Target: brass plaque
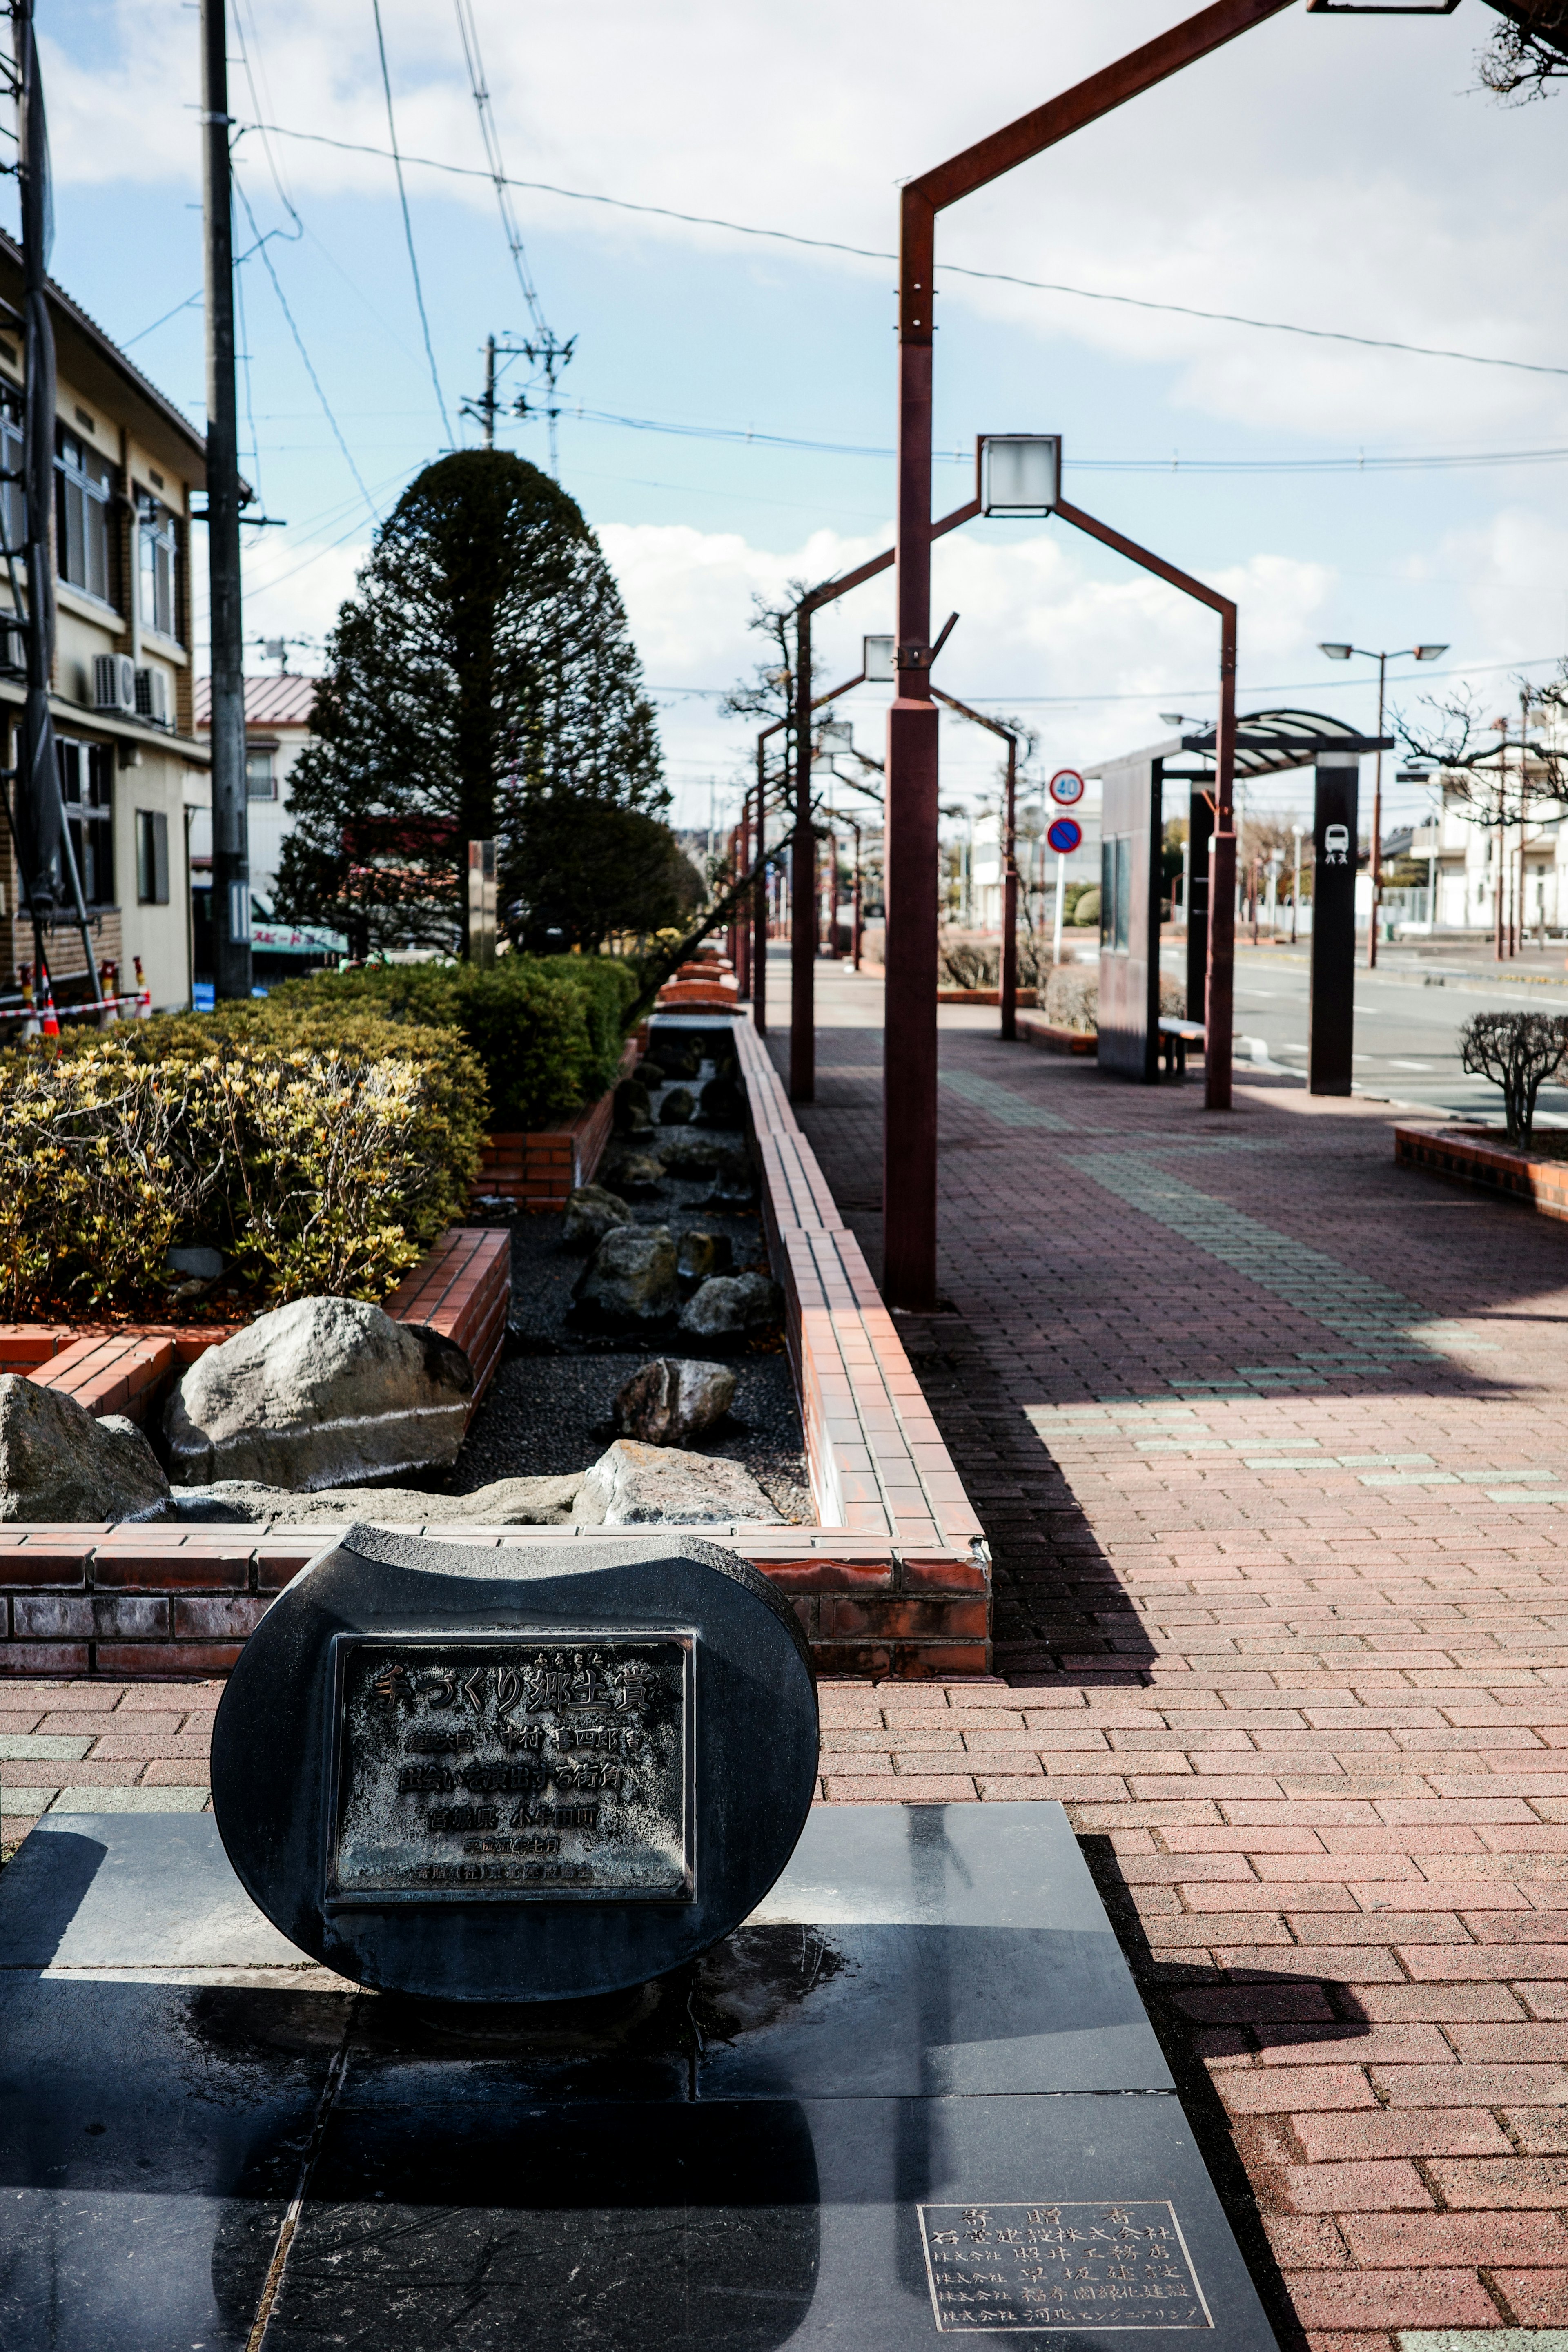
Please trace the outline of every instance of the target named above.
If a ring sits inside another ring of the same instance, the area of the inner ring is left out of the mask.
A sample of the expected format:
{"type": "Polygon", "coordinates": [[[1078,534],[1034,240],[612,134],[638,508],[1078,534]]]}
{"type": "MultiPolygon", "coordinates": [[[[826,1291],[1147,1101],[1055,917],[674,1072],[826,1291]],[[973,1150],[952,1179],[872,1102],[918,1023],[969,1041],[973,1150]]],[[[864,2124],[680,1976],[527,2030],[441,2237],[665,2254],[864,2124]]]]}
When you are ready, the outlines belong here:
{"type": "Polygon", "coordinates": [[[1211,2329],[1214,2324],[1170,2201],[1151,2200],[1115,2203],[1088,2201],[921,2206],[918,2214],[937,2332],[1108,2331],[1133,2329],[1211,2329]]]}
{"type": "Polygon", "coordinates": [[[478,1635],[454,1639],[339,1635],[335,1641],[334,1744],[325,1899],[328,1906],[533,1898],[693,1901],[693,1684],[695,1638],[687,1634],[570,1633],[544,1638],[478,1635]]]}

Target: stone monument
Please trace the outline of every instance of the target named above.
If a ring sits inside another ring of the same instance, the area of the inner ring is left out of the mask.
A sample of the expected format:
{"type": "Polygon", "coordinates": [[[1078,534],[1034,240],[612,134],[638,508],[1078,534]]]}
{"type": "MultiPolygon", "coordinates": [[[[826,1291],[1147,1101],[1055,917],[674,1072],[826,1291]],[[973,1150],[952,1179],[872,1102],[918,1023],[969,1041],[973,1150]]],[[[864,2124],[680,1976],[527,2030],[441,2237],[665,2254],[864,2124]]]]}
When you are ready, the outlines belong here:
{"type": "Polygon", "coordinates": [[[213,1804],[224,1846],[243,1885],[285,1937],[342,1975],[376,1989],[456,2001],[542,2001],[608,1992],[659,1977],[720,1940],[761,1902],[787,1865],[810,1808],[818,1767],[818,1718],[810,1658],[792,1611],[759,1574],[733,1554],[700,1540],[666,1538],[509,1546],[437,1542],[355,1524],[283,1591],[246,1646],[218,1707],[212,1747],[213,1804]]]}

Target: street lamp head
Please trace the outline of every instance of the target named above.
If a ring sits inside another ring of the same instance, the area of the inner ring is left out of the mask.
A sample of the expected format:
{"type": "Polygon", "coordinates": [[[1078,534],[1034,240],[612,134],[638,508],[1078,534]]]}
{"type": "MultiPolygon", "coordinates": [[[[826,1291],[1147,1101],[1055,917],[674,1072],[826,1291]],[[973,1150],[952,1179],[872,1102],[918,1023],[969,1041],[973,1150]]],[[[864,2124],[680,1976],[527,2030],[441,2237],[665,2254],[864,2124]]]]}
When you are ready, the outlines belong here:
{"type": "Polygon", "coordinates": [[[1161,711],[1157,715],[1162,723],[1173,727],[1178,726],[1183,723],[1184,713],[1170,711],[1161,711]]]}
{"type": "Polygon", "coordinates": [[[1329,658],[1336,660],[1349,660],[1354,648],[1348,643],[1340,643],[1320,642],[1319,650],[1329,658]]]}
{"type": "Polygon", "coordinates": [[[1447,644],[1418,645],[1414,650],[1414,658],[1423,662],[1435,660],[1450,649],[1447,644]]]}
{"type": "Polygon", "coordinates": [[[878,634],[862,636],[862,672],[867,683],[893,683],[896,681],[895,651],[895,639],[893,634],[878,634]]]}
{"type": "Polygon", "coordinates": [[[853,740],[852,724],[849,721],[827,720],[819,725],[818,740],[822,753],[829,757],[840,751],[852,750],[853,740]]]}
{"type": "Polygon", "coordinates": [[[1061,440],[1060,435],[982,436],[980,442],[980,502],[986,516],[1042,516],[1050,514],[1060,501],[1061,440]]]}

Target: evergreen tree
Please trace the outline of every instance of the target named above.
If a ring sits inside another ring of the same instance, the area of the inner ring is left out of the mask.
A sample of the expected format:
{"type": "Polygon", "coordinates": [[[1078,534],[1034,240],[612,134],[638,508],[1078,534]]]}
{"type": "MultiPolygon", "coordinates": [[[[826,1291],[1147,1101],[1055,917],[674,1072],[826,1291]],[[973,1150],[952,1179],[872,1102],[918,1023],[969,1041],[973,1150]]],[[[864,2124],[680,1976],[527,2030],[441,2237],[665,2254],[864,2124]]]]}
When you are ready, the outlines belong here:
{"type": "Polygon", "coordinates": [[[346,931],[356,954],[412,942],[448,948],[466,941],[466,841],[496,839],[499,927],[517,946],[596,945],[612,929],[648,929],[679,918],[683,888],[668,829],[655,723],[615,582],[577,505],[549,475],[507,452],[469,451],[447,455],[420,474],[388,519],[333,631],[312,721],[317,739],[293,768],[288,805],[296,824],[284,846],[277,895],[285,919],[329,923],[346,931]]]}

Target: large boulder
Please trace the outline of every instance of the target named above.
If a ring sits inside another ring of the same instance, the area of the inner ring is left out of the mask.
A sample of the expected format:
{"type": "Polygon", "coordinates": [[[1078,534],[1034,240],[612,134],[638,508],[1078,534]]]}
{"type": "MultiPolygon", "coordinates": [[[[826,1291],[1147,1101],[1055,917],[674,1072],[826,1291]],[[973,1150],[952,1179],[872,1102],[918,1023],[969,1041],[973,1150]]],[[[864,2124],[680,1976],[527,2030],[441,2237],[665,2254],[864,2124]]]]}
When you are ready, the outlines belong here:
{"type": "Polygon", "coordinates": [[[644,1193],[657,1189],[665,1180],[665,1170],[661,1160],[632,1145],[621,1144],[612,1147],[605,1155],[599,1171],[606,1185],[618,1193],[644,1193]]]}
{"type": "Polygon", "coordinates": [[[627,1077],[619,1083],[614,1090],[613,1122],[616,1131],[625,1133],[647,1129],[652,1124],[652,1108],[648,1088],[636,1077],[627,1077]]]}
{"type": "Polygon", "coordinates": [[[750,1182],[751,1166],[744,1144],[738,1139],[691,1129],[676,1129],[668,1132],[661,1130],[649,1139],[648,1147],[665,1172],[685,1178],[716,1177],[750,1182]]]}
{"type": "Polygon", "coordinates": [[[738,1129],[743,1122],[745,1100],[740,1088],[730,1077],[716,1076],[702,1087],[699,1098],[699,1114],[705,1124],[720,1129],[738,1129]]]}
{"type": "Polygon", "coordinates": [[[736,1375],[727,1366],[699,1360],[661,1357],[643,1366],[626,1381],[614,1399],[614,1425],[625,1435],[655,1446],[683,1445],[713,1424],[729,1409],[736,1390],[736,1375]]]}
{"type": "Polygon", "coordinates": [[[678,1321],[682,1331],[698,1339],[714,1339],[737,1337],[753,1328],[777,1320],[779,1311],[779,1295],[776,1285],[764,1275],[749,1273],[732,1276],[716,1276],[702,1283],[682,1308],[678,1321]]]}
{"type": "Polygon", "coordinates": [[[0,1375],[0,1521],[81,1522],[172,1519],[171,1486],[141,1429],[120,1415],[93,1416],[65,1391],[37,1385],[17,1374],[0,1375]]]}
{"type": "Polygon", "coordinates": [[[351,1519],[375,1524],[517,1526],[569,1524],[584,1472],[563,1476],[508,1477],[464,1496],[451,1496],[406,1488],[350,1488],[299,1494],[252,1481],[221,1481],[175,1503],[181,1517],[207,1522],[264,1522],[273,1526],[313,1525],[351,1519]]]}
{"type": "Polygon", "coordinates": [[[662,1524],[690,1526],[745,1521],[781,1525],[782,1517],[754,1478],[739,1463],[619,1438],[592,1466],[578,1493],[574,1514],[577,1524],[612,1527],[662,1524]]]}
{"type": "Polygon", "coordinates": [[[607,1189],[592,1184],[578,1187],[568,1198],[563,1222],[562,1240],[567,1248],[588,1249],[596,1246],[611,1231],[633,1222],[626,1201],[607,1189]]]}
{"type": "Polygon", "coordinates": [[[605,1323],[654,1322],[673,1314],[679,1303],[676,1250],[668,1226],[626,1225],[608,1233],[575,1286],[577,1305],[593,1318],[605,1323]]]}
{"type": "Polygon", "coordinates": [[[658,1113],[660,1124],[665,1126],[688,1125],[693,1118],[695,1108],[695,1099],[688,1087],[682,1086],[674,1086],[662,1096],[658,1113]]]}
{"type": "Polygon", "coordinates": [[[306,1492],[392,1478],[401,1473],[450,1466],[466,1431],[474,1379],[468,1359],[455,1344],[424,1327],[396,1323],[377,1306],[337,1297],[313,1297],[274,1309],[202,1356],[183,1378],[166,1408],[164,1425],[174,1478],[184,1486],[236,1478],[306,1492]]]}

